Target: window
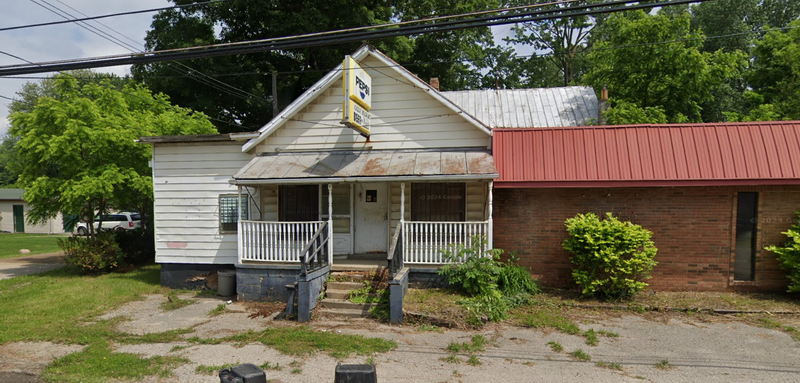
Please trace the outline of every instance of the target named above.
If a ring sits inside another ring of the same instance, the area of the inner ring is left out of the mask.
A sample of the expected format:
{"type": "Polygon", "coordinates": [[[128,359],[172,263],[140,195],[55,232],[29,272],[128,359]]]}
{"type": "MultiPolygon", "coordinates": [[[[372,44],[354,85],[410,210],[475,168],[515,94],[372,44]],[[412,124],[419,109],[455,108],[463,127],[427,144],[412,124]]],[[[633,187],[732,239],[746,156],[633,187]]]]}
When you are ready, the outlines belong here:
{"type": "Polygon", "coordinates": [[[317,221],[319,217],[319,185],[279,185],[279,220],[288,222],[317,221]]]}
{"type": "Polygon", "coordinates": [[[133,221],[141,220],[141,215],[139,214],[131,214],[130,216],[133,221]]]}
{"type": "MultiPolygon", "coordinates": [[[[351,207],[351,185],[347,184],[335,184],[332,191],[333,203],[333,233],[342,234],[350,233],[351,219],[350,209],[351,207]]],[[[323,185],[321,189],[321,196],[320,215],[322,220],[328,220],[328,194],[327,185],[323,185]]]]}
{"type": "Polygon", "coordinates": [[[462,183],[412,183],[411,202],[411,215],[413,221],[465,221],[465,195],[466,185],[462,183]]]}
{"type": "Polygon", "coordinates": [[[750,281],[754,280],[756,245],[757,221],[758,194],[754,192],[739,192],[737,199],[737,207],[735,243],[734,280],[741,281],[750,281]]]}
{"type": "MultiPolygon", "coordinates": [[[[238,213],[239,205],[237,202],[238,195],[232,194],[228,195],[219,195],[219,224],[220,232],[237,232],[238,213]]],[[[242,217],[249,217],[247,197],[243,195],[241,198],[242,217]]]]}

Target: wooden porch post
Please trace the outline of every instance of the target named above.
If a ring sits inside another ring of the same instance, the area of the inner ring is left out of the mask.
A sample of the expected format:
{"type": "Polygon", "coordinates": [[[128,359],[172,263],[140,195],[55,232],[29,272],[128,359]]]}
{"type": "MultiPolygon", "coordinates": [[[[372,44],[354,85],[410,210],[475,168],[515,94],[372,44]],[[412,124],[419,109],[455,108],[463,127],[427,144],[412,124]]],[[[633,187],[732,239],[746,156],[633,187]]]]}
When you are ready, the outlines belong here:
{"type": "Polygon", "coordinates": [[[238,192],[237,195],[237,245],[238,261],[240,265],[242,262],[243,248],[243,235],[242,231],[243,231],[241,220],[242,210],[241,202],[242,192],[242,188],[240,184],[237,187],[238,192]]]}
{"type": "MultiPolygon", "coordinates": [[[[402,240],[406,242],[406,235],[404,223],[405,221],[405,183],[403,182],[401,183],[400,214],[399,223],[400,227],[402,240]]],[[[406,246],[402,246],[403,258],[405,259],[406,246]]]]}
{"type": "Polygon", "coordinates": [[[488,248],[491,249],[493,248],[493,181],[489,181],[488,186],[488,215],[487,219],[488,223],[487,233],[488,239],[487,238],[488,244],[488,248]]]}
{"type": "Polygon", "coordinates": [[[329,265],[332,264],[333,256],[333,231],[332,224],[333,226],[332,199],[332,190],[333,186],[332,184],[328,184],[328,230],[328,261],[329,265]]]}

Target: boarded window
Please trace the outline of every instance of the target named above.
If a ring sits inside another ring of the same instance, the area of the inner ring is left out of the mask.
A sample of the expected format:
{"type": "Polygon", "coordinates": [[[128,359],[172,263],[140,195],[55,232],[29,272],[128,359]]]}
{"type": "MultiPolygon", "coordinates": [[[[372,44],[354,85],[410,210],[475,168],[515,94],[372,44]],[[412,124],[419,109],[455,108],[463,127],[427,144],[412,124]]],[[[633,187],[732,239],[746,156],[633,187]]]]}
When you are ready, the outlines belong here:
{"type": "Polygon", "coordinates": [[[755,270],[756,240],[757,226],[757,216],[758,194],[754,192],[739,192],[737,200],[736,241],[735,246],[734,280],[745,281],[750,281],[754,280],[755,270]]]}
{"type": "Polygon", "coordinates": [[[411,213],[413,221],[436,221],[440,222],[455,221],[465,221],[465,203],[466,185],[462,183],[412,183],[411,204],[411,213]]]}
{"type": "Polygon", "coordinates": [[[281,185],[279,188],[279,220],[288,222],[311,221],[317,221],[319,218],[319,185],[281,185]]]}
{"type": "MultiPolygon", "coordinates": [[[[236,232],[238,227],[238,219],[239,205],[237,202],[238,195],[235,194],[219,195],[219,224],[220,232],[236,232]]],[[[249,215],[248,210],[248,201],[246,196],[242,196],[241,201],[242,216],[246,219],[249,215]]]]}

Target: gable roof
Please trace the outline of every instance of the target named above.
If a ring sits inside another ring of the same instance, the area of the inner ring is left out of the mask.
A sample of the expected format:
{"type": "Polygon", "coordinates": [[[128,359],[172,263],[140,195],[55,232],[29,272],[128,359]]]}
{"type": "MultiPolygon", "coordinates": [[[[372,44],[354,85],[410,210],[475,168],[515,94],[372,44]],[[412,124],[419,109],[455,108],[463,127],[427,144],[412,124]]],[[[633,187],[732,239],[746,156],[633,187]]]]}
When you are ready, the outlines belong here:
{"type": "Polygon", "coordinates": [[[19,201],[23,199],[24,190],[16,188],[0,188],[0,200],[12,200],[19,201]]]}
{"type": "Polygon", "coordinates": [[[499,129],[494,132],[493,151],[500,178],[495,181],[495,187],[610,187],[655,186],[777,185],[800,184],[800,121],[778,121],[771,122],[680,124],[609,126],[597,126],[573,128],[515,129],[499,129]]]}
{"type": "Polygon", "coordinates": [[[599,111],[598,100],[593,89],[585,86],[570,86],[553,88],[481,90],[449,91],[441,93],[447,97],[477,118],[492,128],[531,128],[577,126],[589,125],[598,119],[599,111]]]}
{"type": "MultiPolygon", "coordinates": [[[[342,67],[338,66],[323,77],[296,99],[265,125],[258,130],[259,136],[250,140],[243,145],[242,151],[248,151],[254,148],[271,134],[292,118],[321,94],[325,92],[330,86],[341,79],[342,67]]],[[[364,45],[350,56],[357,61],[361,61],[368,56],[374,57],[391,70],[399,74],[413,85],[423,90],[452,111],[461,116],[469,123],[488,135],[492,134],[490,128],[434,88],[382,53],[371,46],[364,45]]]]}

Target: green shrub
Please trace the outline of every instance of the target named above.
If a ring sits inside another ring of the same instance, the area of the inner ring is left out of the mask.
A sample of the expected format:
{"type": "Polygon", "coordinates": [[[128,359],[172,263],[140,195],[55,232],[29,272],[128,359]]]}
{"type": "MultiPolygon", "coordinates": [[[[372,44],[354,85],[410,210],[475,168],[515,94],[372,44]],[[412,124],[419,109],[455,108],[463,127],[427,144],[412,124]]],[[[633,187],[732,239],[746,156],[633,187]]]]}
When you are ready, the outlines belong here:
{"type": "Polygon", "coordinates": [[[563,248],[572,254],[571,261],[573,265],[572,276],[584,296],[595,296],[608,299],[630,298],[648,285],[643,281],[649,278],[653,268],[657,263],[654,258],[658,252],[651,239],[652,233],[646,229],[630,222],[622,222],[608,212],[604,220],[592,213],[578,215],[566,220],[566,228],[569,236],[563,243],[563,248]]]}
{"type": "Polygon", "coordinates": [[[136,230],[121,230],[113,232],[114,239],[117,244],[125,255],[124,262],[137,265],[153,263],[155,254],[154,239],[154,234],[152,230],[134,229],[136,230]]]}
{"type": "Polygon", "coordinates": [[[516,259],[512,256],[505,261],[500,260],[504,250],[496,249],[483,250],[487,247],[485,240],[479,237],[474,237],[471,242],[470,246],[457,246],[450,250],[443,251],[444,258],[449,262],[438,271],[451,287],[468,296],[458,302],[470,313],[470,322],[477,325],[484,321],[497,321],[507,318],[508,309],[528,302],[531,295],[540,292],[539,287],[531,276],[528,270],[516,264],[516,259]]]}
{"type": "Polygon", "coordinates": [[[778,260],[781,266],[786,272],[787,279],[789,280],[788,289],[789,292],[800,292],[800,212],[798,210],[794,224],[783,234],[788,237],[787,241],[781,246],[774,245],[766,247],[766,250],[776,254],[778,260]]]}
{"type": "Polygon", "coordinates": [[[64,252],[65,261],[69,264],[76,266],[86,273],[96,273],[112,271],[119,267],[124,258],[124,254],[114,239],[114,234],[110,232],[100,232],[96,236],[86,238],[78,236],[59,239],[59,245],[64,252]]]}

